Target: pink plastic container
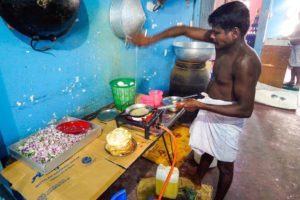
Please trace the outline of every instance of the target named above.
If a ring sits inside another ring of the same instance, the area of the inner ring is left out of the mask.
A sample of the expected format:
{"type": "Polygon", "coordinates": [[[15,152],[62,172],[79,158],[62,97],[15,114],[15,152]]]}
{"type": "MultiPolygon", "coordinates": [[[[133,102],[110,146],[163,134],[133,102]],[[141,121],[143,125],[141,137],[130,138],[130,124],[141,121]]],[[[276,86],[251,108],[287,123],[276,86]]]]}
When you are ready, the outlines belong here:
{"type": "Polygon", "coordinates": [[[150,96],[146,95],[142,95],[140,99],[140,103],[141,103],[155,107],[154,106],[153,98],[150,96]]]}
{"type": "Polygon", "coordinates": [[[149,96],[152,97],[153,101],[154,107],[160,107],[158,106],[162,105],[163,93],[163,91],[159,90],[150,90],[149,92],[149,96]]]}

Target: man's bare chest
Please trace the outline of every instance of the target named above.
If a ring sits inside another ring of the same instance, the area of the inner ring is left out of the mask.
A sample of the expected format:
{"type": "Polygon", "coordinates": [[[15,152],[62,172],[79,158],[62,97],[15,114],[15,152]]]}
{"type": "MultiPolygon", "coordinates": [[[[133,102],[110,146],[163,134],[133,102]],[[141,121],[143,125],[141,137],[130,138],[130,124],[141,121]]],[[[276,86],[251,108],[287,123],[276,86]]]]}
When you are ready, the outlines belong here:
{"type": "Polygon", "coordinates": [[[233,77],[233,66],[232,62],[225,61],[219,60],[221,61],[216,61],[213,67],[213,76],[215,80],[215,81],[220,82],[225,82],[232,81],[233,77]]]}

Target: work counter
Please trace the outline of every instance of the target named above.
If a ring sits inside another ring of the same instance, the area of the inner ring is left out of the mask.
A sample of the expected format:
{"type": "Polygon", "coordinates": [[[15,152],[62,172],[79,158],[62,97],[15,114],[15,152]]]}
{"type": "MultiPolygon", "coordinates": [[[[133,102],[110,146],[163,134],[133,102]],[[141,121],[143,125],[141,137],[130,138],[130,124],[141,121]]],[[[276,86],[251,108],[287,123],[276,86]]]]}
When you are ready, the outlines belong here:
{"type": "Polygon", "coordinates": [[[23,162],[18,160],[5,168],[1,171],[1,175],[11,184],[11,188],[20,193],[24,198],[29,199],[96,199],[126,171],[134,161],[136,161],[149,147],[157,141],[158,137],[151,135],[149,140],[144,138],[144,132],[136,130],[129,130],[132,134],[137,143],[137,147],[133,153],[123,157],[118,157],[110,155],[104,148],[106,135],[111,131],[116,128],[116,124],[114,120],[106,123],[102,122],[97,119],[91,120],[103,128],[102,134],[58,167],[46,175],[42,175],[23,162]]]}

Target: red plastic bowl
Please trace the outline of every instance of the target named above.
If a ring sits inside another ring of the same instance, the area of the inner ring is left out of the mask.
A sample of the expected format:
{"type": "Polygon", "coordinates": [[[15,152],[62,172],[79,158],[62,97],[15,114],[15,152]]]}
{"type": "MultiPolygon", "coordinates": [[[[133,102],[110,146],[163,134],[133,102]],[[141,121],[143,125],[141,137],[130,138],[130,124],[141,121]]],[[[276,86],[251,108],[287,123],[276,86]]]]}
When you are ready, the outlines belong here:
{"type": "Polygon", "coordinates": [[[71,121],[62,123],[56,126],[56,129],[64,133],[69,134],[80,134],[85,133],[91,128],[91,124],[88,122],[80,120],[75,120],[77,121],[71,121]]]}

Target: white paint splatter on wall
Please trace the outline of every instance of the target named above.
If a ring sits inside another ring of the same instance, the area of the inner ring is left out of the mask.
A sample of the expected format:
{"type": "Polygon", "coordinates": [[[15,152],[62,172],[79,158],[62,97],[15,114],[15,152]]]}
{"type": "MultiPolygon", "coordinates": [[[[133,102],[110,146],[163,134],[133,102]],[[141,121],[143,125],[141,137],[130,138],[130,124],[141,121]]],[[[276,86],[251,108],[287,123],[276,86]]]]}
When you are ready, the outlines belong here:
{"type": "Polygon", "coordinates": [[[164,51],[164,56],[166,57],[168,53],[168,50],[166,48],[164,51]]]}
{"type": "Polygon", "coordinates": [[[19,108],[22,104],[21,102],[17,101],[16,104],[19,108]]]}
{"type": "Polygon", "coordinates": [[[80,80],[80,77],[78,76],[75,77],[75,81],[77,84],[80,80]]]}
{"type": "Polygon", "coordinates": [[[32,95],[29,97],[30,101],[30,102],[34,102],[34,95],[32,95]]]}

